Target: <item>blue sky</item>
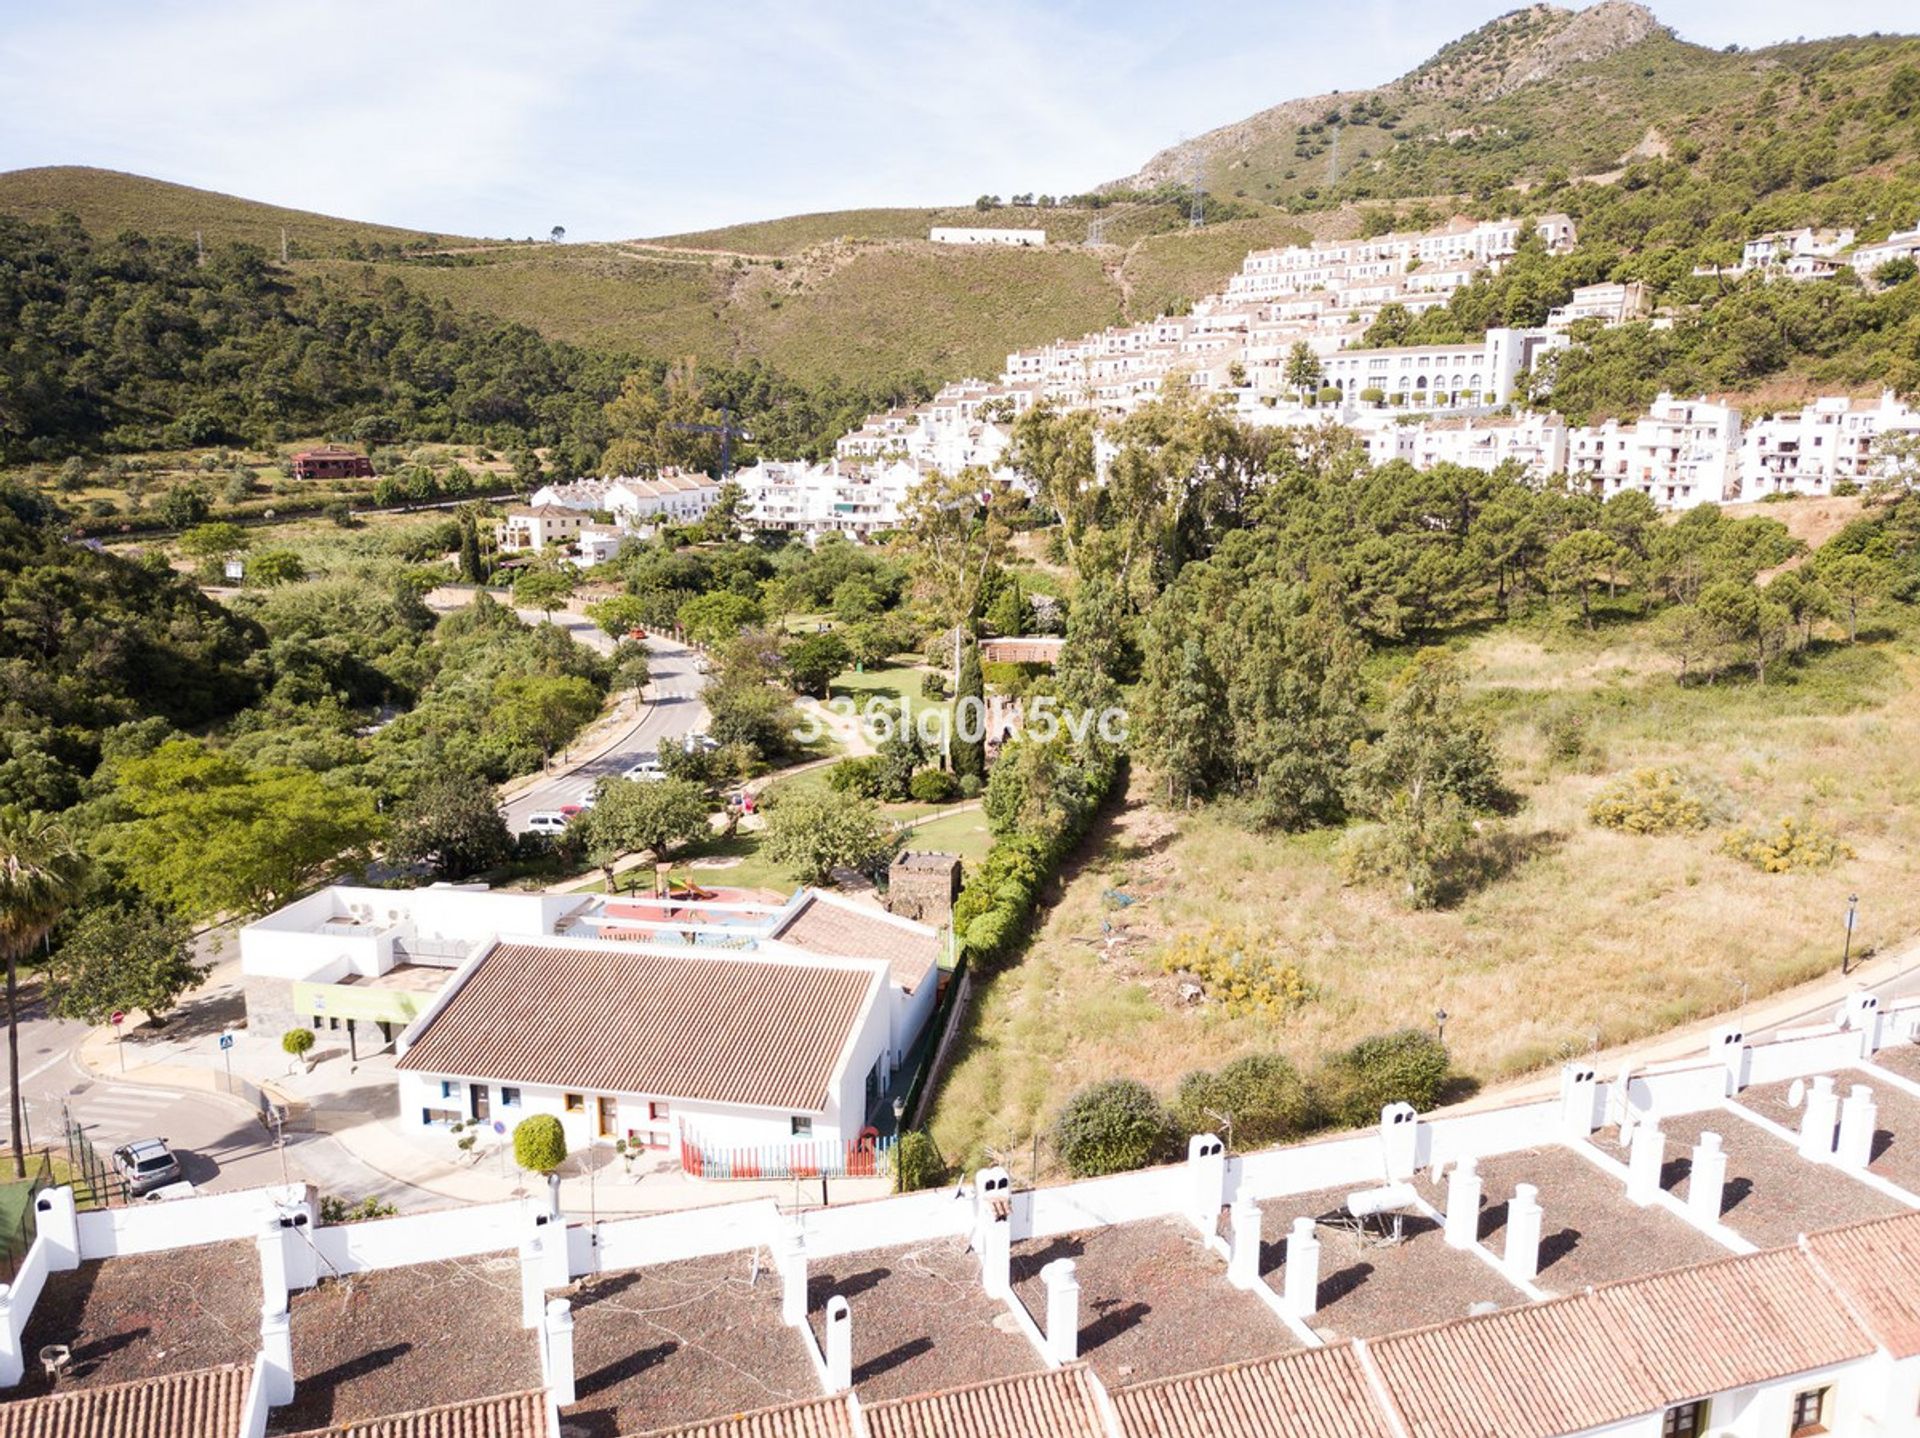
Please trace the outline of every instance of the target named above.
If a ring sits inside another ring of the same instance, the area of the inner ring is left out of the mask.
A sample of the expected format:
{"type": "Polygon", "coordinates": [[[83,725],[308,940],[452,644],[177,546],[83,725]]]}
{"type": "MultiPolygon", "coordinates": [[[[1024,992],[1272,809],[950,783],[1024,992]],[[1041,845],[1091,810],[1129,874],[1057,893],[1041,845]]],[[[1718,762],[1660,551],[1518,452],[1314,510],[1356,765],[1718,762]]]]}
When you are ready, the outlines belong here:
{"type": "MultiPolygon", "coordinates": [[[[446,233],[523,236],[563,224],[574,239],[633,237],[810,210],[965,201],[982,192],[1070,192],[1131,172],[1157,148],[1291,97],[1384,82],[1519,0],[1435,7],[1406,0],[1308,0],[894,1],[737,0],[726,5],[600,0],[69,0],[0,0],[0,169],[71,162],[127,170],[292,206],[446,233]]],[[[1690,41],[1757,45],[1807,34],[1811,19],[1830,33],[1914,30],[1913,0],[1839,0],[1815,9],[1785,0],[1668,0],[1655,11],[1690,41]]]]}

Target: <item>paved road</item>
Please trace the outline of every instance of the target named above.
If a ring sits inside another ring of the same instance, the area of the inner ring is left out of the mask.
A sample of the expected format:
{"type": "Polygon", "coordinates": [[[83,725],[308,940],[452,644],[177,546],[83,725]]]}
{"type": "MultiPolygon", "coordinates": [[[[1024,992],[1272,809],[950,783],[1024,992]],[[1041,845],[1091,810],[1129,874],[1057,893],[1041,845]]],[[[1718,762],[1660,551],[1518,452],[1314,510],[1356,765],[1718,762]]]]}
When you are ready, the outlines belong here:
{"type": "Polygon", "coordinates": [[[517,832],[526,830],[528,817],[536,811],[553,811],[565,804],[581,802],[603,777],[616,776],[630,768],[644,755],[657,755],[662,741],[679,738],[703,725],[707,713],[699,698],[706,679],[695,669],[696,653],[688,647],[653,637],[646,642],[650,653],[651,680],[644,694],[648,705],[608,751],[587,763],[560,770],[506,805],[509,827],[517,832]]]}

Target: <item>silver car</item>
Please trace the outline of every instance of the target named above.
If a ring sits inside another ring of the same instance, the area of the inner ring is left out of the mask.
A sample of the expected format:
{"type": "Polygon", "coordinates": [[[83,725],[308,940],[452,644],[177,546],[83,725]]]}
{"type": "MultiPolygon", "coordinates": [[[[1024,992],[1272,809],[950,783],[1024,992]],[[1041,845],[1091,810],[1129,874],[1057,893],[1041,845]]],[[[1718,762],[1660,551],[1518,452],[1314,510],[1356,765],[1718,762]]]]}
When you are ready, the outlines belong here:
{"type": "Polygon", "coordinates": [[[180,1181],[184,1176],[180,1163],[163,1139],[150,1139],[137,1141],[113,1150],[111,1161],[114,1171],[126,1184],[130,1195],[141,1196],[154,1190],[180,1181]]]}

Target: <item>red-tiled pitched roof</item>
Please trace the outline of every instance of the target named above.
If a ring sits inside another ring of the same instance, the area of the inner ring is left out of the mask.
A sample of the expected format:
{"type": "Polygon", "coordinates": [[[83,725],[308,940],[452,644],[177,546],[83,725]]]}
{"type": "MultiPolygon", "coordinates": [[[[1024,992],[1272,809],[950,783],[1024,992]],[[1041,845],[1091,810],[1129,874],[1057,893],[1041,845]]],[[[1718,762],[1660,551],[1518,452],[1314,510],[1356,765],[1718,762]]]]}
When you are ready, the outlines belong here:
{"type": "Polygon", "coordinates": [[[639,1435],[635,1438],[856,1438],[848,1400],[844,1395],[808,1401],[750,1413],[725,1416],[682,1427],[639,1435]]]}
{"type": "Polygon", "coordinates": [[[854,1026],[880,983],[875,972],[819,965],[656,953],[596,946],[501,944],[491,951],[398,1063],[400,1069],[501,1081],[817,1112],[823,1109],[834,1072],[854,1026]]]}
{"type": "Polygon", "coordinates": [[[1675,1403],[1856,1359],[1873,1351],[1874,1343],[1805,1255],[1794,1249],[1777,1249],[1609,1285],[1584,1294],[1374,1340],[1367,1345],[1412,1438],[1550,1438],[1657,1412],[1675,1403]]]}
{"type": "Polygon", "coordinates": [[[912,993],[938,964],[943,945],[939,931],[881,912],[811,894],[804,898],[795,913],[773,932],[773,937],[824,957],[844,957],[887,961],[893,981],[912,993]]]}
{"type": "Polygon", "coordinates": [[[0,1405],[0,1438],[241,1438],[243,1410],[252,1373],[245,1366],[229,1365],[92,1388],[83,1388],[0,1405]]]}
{"type": "Polygon", "coordinates": [[[1391,1438],[1392,1430],[1352,1348],[1344,1344],[1228,1366],[1117,1390],[1112,1402],[1125,1438],[1220,1438],[1224,1434],[1260,1435],[1264,1438],[1391,1438]]]}
{"type": "Polygon", "coordinates": [[[547,1438],[545,1392],[533,1390],[471,1402],[443,1405],[387,1417],[308,1431],[292,1438],[547,1438]]]}
{"type": "Polygon", "coordinates": [[[1871,1333],[1897,1360],[1920,1355],[1920,1214],[1909,1214],[1852,1225],[1807,1236],[1806,1245],[1817,1265],[1852,1303],[1871,1333]]]}
{"type": "Polygon", "coordinates": [[[1093,1381],[1086,1367],[1075,1366],[868,1406],[863,1410],[870,1438],[1106,1438],[1093,1381]]]}

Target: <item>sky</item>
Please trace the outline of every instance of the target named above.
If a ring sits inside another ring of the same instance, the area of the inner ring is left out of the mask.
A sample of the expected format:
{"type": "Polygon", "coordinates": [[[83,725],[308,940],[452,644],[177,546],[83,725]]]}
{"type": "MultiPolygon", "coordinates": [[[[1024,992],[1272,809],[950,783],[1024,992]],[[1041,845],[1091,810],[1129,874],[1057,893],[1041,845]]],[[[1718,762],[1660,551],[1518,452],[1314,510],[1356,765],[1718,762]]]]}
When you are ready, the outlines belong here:
{"type": "MultiPolygon", "coordinates": [[[[870,206],[963,203],[982,193],[1071,193],[1131,173],[1162,147],[1292,97],[1382,84],[1520,0],[1437,6],[1402,0],[942,0],[731,0],[728,4],[594,0],[0,0],[0,169],[86,163],[295,207],[450,235],[525,236],[564,226],[572,239],[637,238],[794,213],[870,206]]],[[[1654,11],[1688,41],[1755,46],[1807,35],[1920,29],[1912,0],[1661,0],[1654,11]]]]}

